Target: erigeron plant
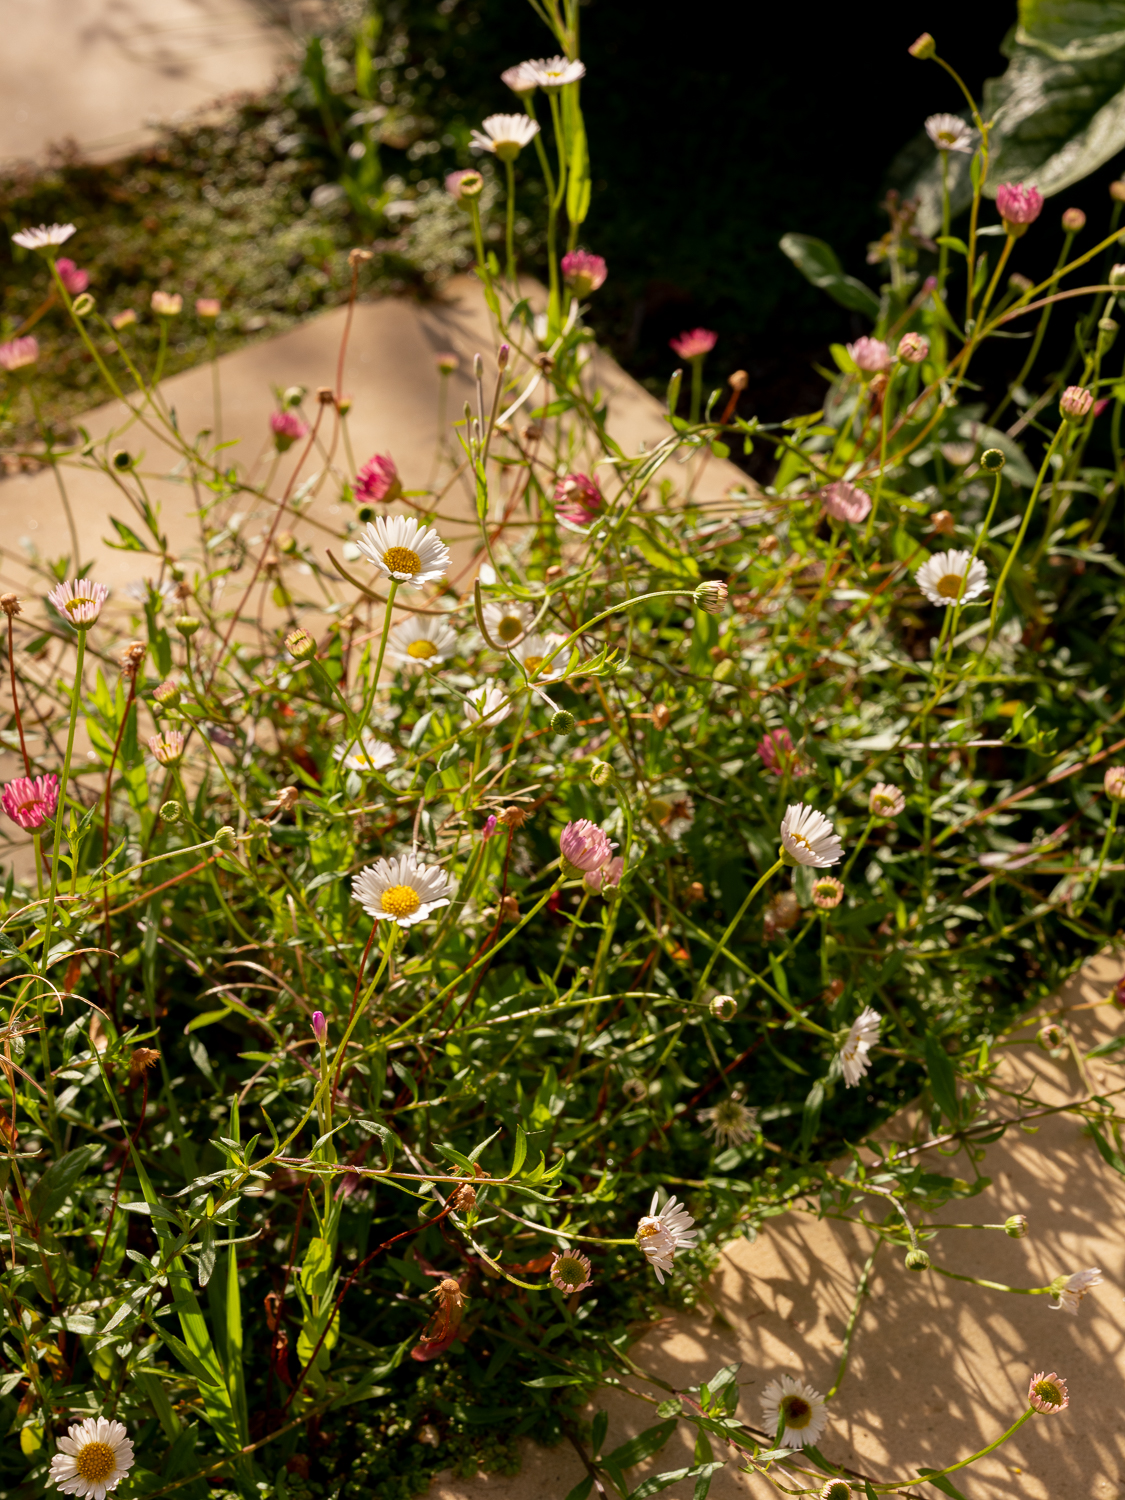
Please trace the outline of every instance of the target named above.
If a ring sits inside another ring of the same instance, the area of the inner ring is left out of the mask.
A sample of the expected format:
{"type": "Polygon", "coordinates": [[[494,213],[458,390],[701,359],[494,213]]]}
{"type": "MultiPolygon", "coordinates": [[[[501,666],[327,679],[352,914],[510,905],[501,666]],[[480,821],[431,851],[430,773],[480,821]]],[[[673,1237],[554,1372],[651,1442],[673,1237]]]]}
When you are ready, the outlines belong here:
{"type": "MultiPolygon", "coordinates": [[[[436,1469],[472,1445],[457,1411],[483,1401],[510,1431],[569,1436],[588,1469],[571,1498],[629,1492],[626,1470],[655,1453],[682,1419],[696,1435],[695,1495],[726,1462],[767,1475],[787,1493],[884,1493],[960,1470],[983,1454],[953,1455],[942,1471],[878,1482],[834,1467],[832,1402],[846,1376],[854,1315],[826,1396],[812,1371],[784,1371],[764,1385],[761,1417],[738,1420],[736,1366],[685,1392],[636,1367],[622,1332],[661,1295],[689,1302],[720,1244],[788,1206],[817,1205],[866,1224],[876,1246],[855,1291],[858,1314],[879,1247],[899,1250],[903,1270],[1045,1297],[1074,1315],[1101,1272],[1065,1270],[1047,1286],[1008,1288],[940,1265],[938,1209],[981,1190],[983,1146],[1005,1128],[990,1098],[998,1045],[1028,1006],[1114,930],[1118,875],[1120,651],[1112,630],[1125,604],[1107,542],[1121,473],[1119,376],[1103,372],[1118,287],[1111,272],[1085,291],[1078,386],[1048,377],[1039,420],[1002,431],[973,406],[967,370],[982,342],[1020,318],[1044,322],[1066,279],[1115,244],[1118,227],[1039,286],[999,288],[1003,269],[1043,208],[1032,187],[1000,193],[1002,244],[977,272],[988,122],[971,141],[940,117],[934,146],[979,155],[962,302],[944,239],[933,279],[895,263],[871,332],[844,349],[823,409],[769,428],[737,410],[745,378],[706,390],[717,335],[695,328],[672,342],[692,371],[688,415],[673,373],[660,445],[624,452],[597,386],[583,310],[608,268],[578,244],[590,197],[575,6],[546,5],[559,52],[504,73],[525,114],[491,116],[476,144],[506,163],[506,262],[485,253],[477,173],[466,167],[450,186],[471,221],[496,346],[476,359],[472,401],[424,487],[393,454],[353,461],[341,353],[335,386],[281,394],[260,468],[203,434],[180,432],[120,336],[57,254],[73,226],[24,230],[83,346],[131,414],[107,439],[49,453],[60,475],[76,464],[103,474],[118,544],[144,557],[145,583],[116,602],[77,552],[41,561],[42,597],[5,595],[11,699],[7,748],[23,762],[0,802],[34,857],[30,888],[6,885],[4,1359],[0,1383],[29,1483],[102,1498],[129,1474],[148,1496],[217,1476],[242,1495],[266,1488],[314,1421],[356,1452],[360,1402],[386,1417],[348,1492],[368,1492],[404,1461],[394,1435],[419,1420],[436,1469]],[[170,444],[199,501],[201,551],[172,554],[134,454],[153,435],[170,444]],[[544,307],[523,300],[510,228],[522,173],[534,157],[547,180],[551,255],[544,307]],[[604,1413],[586,1430],[578,1398],[639,1372],[668,1391],[657,1426],[606,1454],[604,1413]],[[693,499],[704,464],[760,442],[775,449],[773,484],[693,499]],[[913,1145],[890,1154],[868,1132],[919,1092],[929,1107],[913,1145]],[[329,545],[306,522],[309,501],[330,493],[351,511],[329,545]],[[1113,471],[1095,463],[1099,392],[1108,392],[1113,471]],[[959,1152],[961,1175],[916,1166],[937,1145],[959,1152]],[[83,721],[96,761],[74,760],[83,721]],[[233,516],[262,521],[256,548],[233,516]],[[1090,620],[1111,622],[1095,653],[1090,620]]],[[[1069,1404],[1065,1380],[1034,1376],[1025,1409],[1002,1439],[1069,1404]]],[[[1114,1163],[1115,1090],[1072,1104],[1114,1163]]],[[[152,300],[162,339],[184,304],[172,290],[152,300]]],[[[12,380],[34,381],[30,350],[0,351],[12,380]]],[[[1015,1213],[990,1228],[1023,1238],[1028,1221],[1015,1213]]],[[[1043,1046],[1077,1045],[1057,1020],[1043,1046]]],[[[1048,1111],[1025,1090],[1020,1120],[1048,1111]]]]}

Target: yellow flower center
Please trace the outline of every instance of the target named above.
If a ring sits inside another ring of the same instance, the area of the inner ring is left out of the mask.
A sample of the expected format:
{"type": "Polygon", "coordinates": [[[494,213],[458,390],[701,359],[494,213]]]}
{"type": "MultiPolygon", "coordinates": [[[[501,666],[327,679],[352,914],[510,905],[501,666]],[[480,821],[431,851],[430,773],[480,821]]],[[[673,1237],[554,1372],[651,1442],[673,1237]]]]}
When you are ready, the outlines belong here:
{"type": "Polygon", "coordinates": [[[92,1484],[104,1484],[116,1471],[116,1458],[114,1449],[108,1444],[100,1442],[90,1442],[83,1446],[76,1455],[75,1462],[78,1475],[86,1482],[92,1484]]]}
{"type": "Polygon", "coordinates": [[[799,1395],[789,1394],[782,1400],[780,1408],[786,1427],[795,1430],[800,1430],[809,1425],[813,1414],[812,1408],[808,1401],[799,1395]]]}
{"type": "Polygon", "coordinates": [[[661,1229],[660,1221],[655,1218],[645,1218],[639,1225],[635,1235],[638,1242],[659,1234],[661,1229]]]}
{"type": "Polygon", "coordinates": [[[77,613],[81,608],[94,602],[92,596],[79,596],[67,601],[64,607],[67,611],[73,615],[77,613]]]}
{"type": "Polygon", "coordinates": [[[381,901],[383,911],[397,919],[412,915],[421,906],[421,898],[412,887],[400,884],[389,888],[382,894],[381,901]]]}
{"type": "Polygon", "coordinates": [[[427,639],[421,639],[411,642],[407,648],[406,654],[415,659],[426,660],[437,654],[437,647],[433,642],[427,639]]]}
{"type": "Polygon", "coordinates": [[[413,574],[420,570],[421,564],[420,556],[414,551],[405,547],[393,546],[386,549],[383,558],[383,563],[392,574],[413,574]]]}
{"type": "Polygon", "coordinates": [[[894,804],[894,800],[886,795],[880,793],[874,795],[872,799],[872,810],[878,813],[889,812],[893,810],[894,804]]]}
{"type": "Polygon", "coordinates": [[[939,140],[943,142],[952,142],[959,138],[957,133],[951,130],[940,130],[938,133],[939,140]]]}
{"type": "Polygon", "coordinates": [[[1053,1405],[1062,1405],[1063,1400],[1062,1393],[1058,1386],[1048,1379],[1042,1379],[1034,1383],[1034,1391],[1038,1396],[1053,1405]]]}
{"type": "Polygon", "coordinates": [[[516,616],[505,616],[501,620],[497,629],[497,634],[501,640],[508,642],[512,641],[522,634],[523,628],[522,620],[516,616]]]}
{"type": "Polygon", "coordinates": [[[537,672],[541,666],[545,658],[541,655],[530,655],[525,658],[524,664],[526,671],[530,674],[537,672]]]}
{"type": "Polygon", "coordinates": [[[945,574],[936,585],[936,592],[943,597],[955,600],[959,597],[964,581],[964,575],[959,573],[945,574]]]}

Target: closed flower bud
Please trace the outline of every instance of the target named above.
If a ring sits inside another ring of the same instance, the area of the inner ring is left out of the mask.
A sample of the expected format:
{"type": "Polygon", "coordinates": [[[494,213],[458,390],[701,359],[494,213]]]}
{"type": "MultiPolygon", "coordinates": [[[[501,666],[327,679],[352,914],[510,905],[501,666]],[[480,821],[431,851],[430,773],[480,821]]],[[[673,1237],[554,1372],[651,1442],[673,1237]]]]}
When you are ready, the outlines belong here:
{"type": "Polygon", "coordinates": [[[316,650],[316,642],[303,628],[296,628],[285,637],[285,649],[298,661],[306,660],[314,655],[316,650]]]}
{"type": "Polygon", "coordinates": [[[1031,291],[1035,283],[1027,276],[1017,272],[1012,274],[1009,278],[1009,288],[1016,292],[1023,293],[1031,291]]]}
{"type": "Polygon", "coordinates": [[[694,598],[697,605],[706,612],[712,614],[720,614],[727,600],[728,592],[727,585],[720,581],[709,580],[698,585],[694,592],[694,598]]]}
{"type": "Polygon", "coordinates": [[[116,450],[111,457],[111,463],[114,469],[121,472],[127,471],[132,468],[134,460],[131,454],[126,450],[116,450]]]}
{"type": "Polygon", "coordinates": [[[553,715],[549,725],[554,733],[568,733],[574,728],[575,719],[572,713],[564,709],[559,709],[553,715]]]}
{"type": "Polygon", "coordinates": [[[1109,317],[1104,317],[1098,320],[1098,331],[1097,348],[1099,356],[1103,356],[1108,353],[1114,342],[1119,328],[1118,322],[1109,317]]]}
{"type": "Polygon", "coordinates": [[[160,816],[162,820],[170,824],[174,825],[180,822],[183,816],[183,810],[179,802],[172,800],[163,803],[160,809],[160,816]]]}
{"type": "Polygon", "coordinates": [[[1006,1220],[1004,1227],[1006,1235],[1013,1238],[1022,1238],[1028,1234],[1029,1226],[1027,1217],[1022,1214],[1010,1215],[1006,1220]]]}
{"type": "Polygon", "coordinates": [[[1125,202],[1125,181],[1120,180],[1116,180],[1109,185],[1109,192],[1111,197],[1116,201],[1121,202],[1125,202]]]}
{"type": "Polygon", "coordinates": [[[221,849],[232,852],[237,846],[237,837],[236,830],[229,825],[224,825],[216,831],[213,837],[214,844],[221,849]]]}
{"type": "Polygon", "coordinates": [[[181,692],[179,685],[174,681],[166,680],[155,689],[153,695],[154,701],[162,708],[167,709],[175,707],[180,702],[181,692]]]}
{"type": "Polygon", "coordinates": [[[930,1258],[927,1252],[920,1248],[910,1249],[905,1258],[905,1265],[908,1270],[915,1272],[921,1272],[929,1268],[931,1264],[930,1258]]]}
{"type": "Polygon", "coordinates": [[[174,620],[174,626],[183,637],[188,638],[197,633],[201,623],[198,618],[185,615],[174,620]]]}
{"type": "Polygon", "coordinates": [[[927,339],[919,333],[911,331],[903,335],[897,347],[898,357],[906,363],[920,363],[926,359],[929,353],[929,344],[927,339]]]}
{"type": "Polygon", "coordinates": [[[1072,207],[1064,211],[1061,222],[1064,230],[1069,233],[1079,233],[1086,225],[1086,214],[1079,208],[1072,207]]]}
{"type": "Polygon", "coordinates": [[[83,318],[89,315],[94,309],[96,304],[93,295],[88,292],[83,292],[73,301],[71,310],[76,317],[83,318]]]}
{"type": "Polygon", "coordinates": [[[1111,267],[1107,280],[1111,286],[1119,289],[1125,287],[1125,264],[1116,264],[1111,267]]]}
{"type": "Polygon", "coordinates": [[[709,1003],[709,1010],[711,1015],[718,1020],[729,1021],[737,1013],[738,1005],[734,997],[729,995],[715,995],[709,1003]]]}
{"type": "Polygon", "coordinates": [[[1065,1044],[1066,1036],[1061,1026],[1055,1022],[1048,1022],[1039,1029],[1036,1040],[1041,1049],[1049,1052],[1059,1048],[1065,1044]]]}
{"type": "Polygon", "coordinates": [[[908,49],[911,56],[921,60],[932,59],[936,54],[936,45],[934,39],[930,33],[924,31],[908,49]]]}
{"type": "Polygon", "coordinates": [[[287,409],[298,407],[304,399],[307,393],[307,388],[302,385],[294,385],[285,389],[282,395],[282,406],[287,409]]]}
{"type": "Polygon", "coordinates": [[[291,532],[283,531],[276,537],[276,544],[279,552],[287,556],[292,556],[297,552],[299,543],[296,538],[291,532]]]}
{"type": "Polygon", "coordinates": [[[997,448],[989,448],[981,455],[980,462],[981,467],[991,473],[996,473],[1003,469],[1006,459],[1003,451],[997,448]]]}
{"type": "Polygon", "coordinates": [[[1115,800],[1125,799],[1125,766],[1114,766],[1107,769],[1104,776],[1104,790],[1107,796],[1115,800]]]}
{"type": "Polygon", "coordinates": [[[594,762],[590,771],[590,778],[593,784],[598,787],[603,787],[611,781],[614,775],[613,768],[609,763],[600,760],[594,762]]]}
{"type": "Polygon", "coordinates": [[[318,1010],[313,1013],[311,1024],[315,1039],[320,1045],[324,1045],[327,1039],[328,1029],[326,1018],[322,1012],[318,1010]]]}
{"type": "Polygon", "coordinates": [[[1091,391],[1080,386],[1070,386],[1065,389],[1059,403],[1060,412],[1065,419],[1072,422],[1079,422],[1087,416],[1093,404],[1094,398],[1091,391]]]}

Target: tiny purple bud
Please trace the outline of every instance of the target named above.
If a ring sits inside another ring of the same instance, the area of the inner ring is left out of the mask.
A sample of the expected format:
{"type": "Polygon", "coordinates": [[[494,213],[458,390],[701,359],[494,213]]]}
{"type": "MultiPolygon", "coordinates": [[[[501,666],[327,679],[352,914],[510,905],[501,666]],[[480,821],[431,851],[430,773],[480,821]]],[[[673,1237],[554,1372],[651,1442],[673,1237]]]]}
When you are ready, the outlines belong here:
{"type": "Polygon", "coordinates": [[[496,815],[490,815],[485,822],[482,832],[482,840],[486,840],[492,836],[496,829],[498,821],[496,815]]]}
{"type": "Polygon", "coordinates": [[[317,1042],[321,1045],[325,1044],[327,1037],[328,1028],[326,1018],[322,1012],[318,1011],[313,1013],[312,1022],[312,1028],[317,1042]]]}

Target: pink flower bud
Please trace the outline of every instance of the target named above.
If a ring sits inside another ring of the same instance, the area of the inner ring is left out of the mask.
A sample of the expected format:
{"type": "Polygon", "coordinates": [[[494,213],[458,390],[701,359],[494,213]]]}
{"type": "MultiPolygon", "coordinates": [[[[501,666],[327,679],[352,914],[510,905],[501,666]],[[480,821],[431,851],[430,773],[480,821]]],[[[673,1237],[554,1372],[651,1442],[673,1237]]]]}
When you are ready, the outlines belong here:
{"type": "Polygon", "coordinates": [[[197,298],[195,304],[195,311],[200,318],[208,320],[216,319],[221,313],[221,303],[218,299],[210,298],[197,298]]]}
{"type": "Polygon", "coordinates": [[[863,521],[870,512],[872,503],[870,498],[866,493],[842,479],[830,485],[821,493],[821,500],[826,512],[835,519],[850,522],[854,524],[863,521]]]}
{"type": "Polygon", "coordinates": [[[35,336],[26,336],[0,344],[0,366],[9,373],[35,363],[39,354],[39,346],[35,336]]]}
{"type": "Polygon", "coordinates": [[[594,480],[584,473],[571,473],[559,480],[555,488],[554,497],[556,517],[567,521],[576,526],[583,527],[589,526],[597,517],[605,502],[601,492],[594,480]]]}
{"type": "Polygon", "coordinates": [[[605,282],[607,275],[607,264],[604,258],[581,249],[569,252],[562,259],[561,264],[564,280],[577,298],[584,298],[600,288],[605,282]]]}
{"type": "Polygon", "coordinates": [[[560,836],[560,848],[564,869],[569,873],[586,873],[599,870],[611,861],[613,850],[616,846],[599,826],[585,819],[568,822],[560,836]]]}
{"type": "Polygon", "coordinates": [[[76,266],[74,261],[65,257],[59,257],[55,263],[60,279],[67,291],[72,297],[79,295],[87,290],[90,281],[90,277],[87,271],[76,266]]]}
{"type": "Polygon", "coordinates": [[[273,433],[276,448],[279,453],[284,453],[297,441],[306,436],[308,430],[305,424],[294,411],[273,411],[270,417],[270,426],[273,433]]]}
{"type": "Polygon", "coordinates": [[[20,777],[7,784],[0,795],[0,803],[9,816],[22,828],[29,831],[34,831],[42,827],[45,821],[54,815],[57,806],[59,785],[57,775],[51,774],[34,778],[20,777]]]}
{"type": "Polygon", "coordinates": [[[312,1028],[316,1041],[323,1046],[327,1039],[328,1028],[326,1018],[320,1010],[313,1012],[312,1021],[312,1028]]]}
{"type": "Polygon", "coordinates": [[[1094,402],[1093,393],[1087,389],[1079,386],[1070,386],[1064,391],[1059,403],[1060,411],[1065,420],[1076,422],[1082,420],[1089,414],[1094,402]]]}
{"type": "Polygon", "coordinates": [[[1086,213],[1079,208],[1072,207],[1064,211],[1061,221],[1064,231],[1071,233],[1080,232],[1086,225],[1086,213]]]}
{"type": "Polygon", "coordinates": [[[679,337],[670,340],[670,347],[682,358],[688,360],[703,357],[713,349],[718,339],[716,332],[699,327],[682,333],[679,337]]]}
{"type": "Polygon", "coordinates": [[[936,44],[931,34],[924,31],[908,49],[911,56],[923,60],[933,58],[936,54],[936,44]]]}
{"type": "Polygon", "coordinates": [[[454,352],[441,352],[436,357],[436,362],[439,372],[445,376],[453,373],[459,368],[459,358],[454,352]]]}
{"type": "Polygon", "coordinates": [[[1043,196],[1036,187],[1017,183],[1008,183],[998,186],[996,203],[1007,234],[1017,237],[1025,233],[1028,226],[1037,219],[1043,208],[1043,196]]]}
{"type": "Polygon", "coordinates": [[[872,374],[890,370],[892,359],[889,348],[884,341],[866,336],[862,336],[853,343],[847,345],[847,350],[859,371],[872,374]]]}
{"type": "Polygon", "coordinates": [[[919,333],[911,331],[903,335],[898,344],[897,353],[900,360],[909,363],[922,363],[928,356],[930,347],[927,339],[919,333]]]}
{"type": "Polygon", "coordinates": [[[766,770],[775,775],[780,775],[784,767],[792,761],[794,746],[788,729],[780,728],[767,733],[756,747],[756,751],[766,770]]]}
{"type": "Polygon", "coordinates": [[[482,830],[481,837],[483,841],[488,839],[494,834],[498,824],[497,816],[493,814],[487,818],[482,830]]]}
{"type": "Polygon", "coordinates": [[[483,178],[479,172],[473,169],[462,169],[448,174],[445,180],[446,189],[455,200],[464,202],[479,196],[483,189],[483,178]]]}
{"type": "Polygon", "coordinates": [[[1095,418],[1099,417],[1109,404],[1111,398],[1107,397],[1103,397],[1094,402],[1093,409],[1093,414],[1095,418]]]}
{"type": "Polygon", "coordinates": [[[364,503],[391,502],[401,496],[402,488],[396,465],[390,455],[375,454],[358,472],[355,483],[356,498],[364,503]]]}

